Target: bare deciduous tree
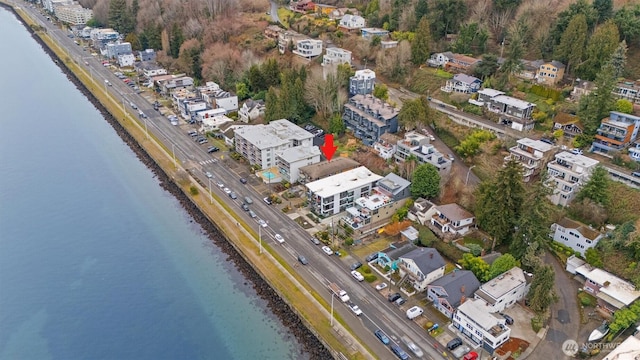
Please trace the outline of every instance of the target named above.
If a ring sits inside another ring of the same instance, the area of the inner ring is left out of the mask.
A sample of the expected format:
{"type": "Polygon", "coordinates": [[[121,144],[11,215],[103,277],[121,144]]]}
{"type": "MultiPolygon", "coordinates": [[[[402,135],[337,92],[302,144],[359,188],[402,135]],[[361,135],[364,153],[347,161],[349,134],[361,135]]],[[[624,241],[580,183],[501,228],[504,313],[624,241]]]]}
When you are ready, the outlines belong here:
{"type": "Polygon", "coordinates": [[[314,107],[316,111],[321,117],[325,117],[340,111],[347,97],[345,92],[340,87],[339,81],[334,73],[328,73],[325,80],[320,71],[314,71],[311,75],[310,79],[306,81],[305,90],[305,99],[307,103],[314,107]]]}

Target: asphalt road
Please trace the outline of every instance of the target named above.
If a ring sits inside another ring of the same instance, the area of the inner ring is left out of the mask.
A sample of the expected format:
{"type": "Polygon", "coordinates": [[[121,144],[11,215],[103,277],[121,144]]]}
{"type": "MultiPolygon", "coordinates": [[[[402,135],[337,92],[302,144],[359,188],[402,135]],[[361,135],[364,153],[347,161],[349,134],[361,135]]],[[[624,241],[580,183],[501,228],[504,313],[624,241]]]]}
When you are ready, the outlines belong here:
{"type": "Polygon", "coordinates": [[[152,104],[136,93],[102,64],[100,59],[74,43],[74,39],[68,37],[69,32],[58,28],[37,10],[22,2],[22,8],[47,29],[49,35],[67,50],[72,58],[85,69],[94,81],[94,86],[101,86],[129,112],[129,116],[138,120],[148,131],[165,144],[186,167],[205,184],[211,184],[211,190],[229,203],[233,203],[243,220],[261,234],[263,243],[273,248],[291,264],[296,264],[298,254],[302,254],[310,261],[308,266],[297,266],[299,273],[311,286],[330,303],[333,297],[326,286],[333,281],[349,293],[351,300],[363,310],[364,314],[358,317],[338,299],[334,299],[334,309],[361,340],[381,358],[390,358],[394,356],[372,333],[379,327],[396,343],[408,351],[400,341],[400,336],[407,335],[424,351],[426,359],[443,359],[442,355],[433,348],[434,340],[419,326],[406,318],[405,314],[377,293],[376,289],[365,283],[359,283],[351,275],[347,266],[335,255],[328,256],[310,241],[310,236],[296,223],[283,213],[272,208],[261,200],[265,196],[257,190],[258,184],[256,177],[249,177],[248,169],[236,165],[226,154],[218,152],[213,157],[206,152],[206,145],[198,145],[186,133],[189,129],[184,126],[172,126],[166,118],[154,110],[152,104]],[[250,196],[254,201],[251,207],[258,217],[268,222],[268,227],[259,230],[258,219],[253,219],[241,207],[243,196],[250,196]],[[237,194],[239,199],[232,200],[216,184],[218,180],[237,194]],[[148,119],[140,119],[137,114],[130,106],[131,101],[147,115],[148,119]],[[278,244],[273,237],[277,232],[285,238],[285,244],[278,244]],[[241,176],[251,180],[245,185],[239,182],[241,176]],[[207,170],[215,176],[210,179],[204,175],[207,170]],[[107,86],[106,79],[113,85],[107,86]]]}

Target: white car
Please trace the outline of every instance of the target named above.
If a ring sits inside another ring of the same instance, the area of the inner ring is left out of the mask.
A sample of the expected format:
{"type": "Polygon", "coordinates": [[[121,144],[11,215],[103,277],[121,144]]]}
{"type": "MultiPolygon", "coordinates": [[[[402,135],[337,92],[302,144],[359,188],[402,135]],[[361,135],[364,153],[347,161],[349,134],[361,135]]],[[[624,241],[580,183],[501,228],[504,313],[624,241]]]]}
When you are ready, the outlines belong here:
{"type": "Polygon", "coordinates": [[[364,281],[364,276],[359,272],[355,270],[353,270],[352,272],[351,270],[351,275],[357,280],[361,282],[362,281],[364,281]]]}
{"type": "Polygon", "coordinates": [[[277,241],[282,244],[283,243],[285,242],[284,238],[279,234],[275,234],[275,237],[276,241],[277,241]]]}
{"type": "Polygon", "coordinates": [[[412,307],[406,311],[406,315],[408,319],[412,320],[421,315],[422,315],[423,311],[423,309],[417,306],[414,306],[412,307]]]}
{"type": "Polygon", "coordinates": [[[223,190],[226,194],[230,194],[231,192],[232,191],[228,188],[226,186],[223,190]]]}
{"type": "Polygon", "coordinates": [[[224,188],[224,184],[222,182],[218,181],[217,183],[216,181],[216,185],[220,188],[224,188]]]}
{"type": "Polygon", "coordinates": [[[269,225],[264,220],[260,219],[258,222],[261,227],[265,228],[269,225]]]}
{"type": "Polygon", "coordinates": [[[212,178],[213,176],[210,172],[206,172],[205,174],[208,178],[212,178]]]}
{"type": "Polygon", "coordinates": [[[575,149],[571,149],[571,153],[575,155],[583,155],[583,151],[580,149],[579,149],[573,148],[575,149]]]}
{"type": "Polygon", "coordinates": [[[375,286],[376,290],[380,291],[388,287],[387,283],[381,283],[375,286]]]}
{"type": "Polygon", "coordinates": [[[333,253],[333,252],[331,248],[327,246],[323,246],[322,249],[323,252],[328,255],[332,255],[333,253]]]}
{"type": "Polygon", "coordinates": [[[358,316],[362,314],[363,313],[361,309],[356,305],[352,303],[348,305],[350,306],[349,307],[354,314],[358,316]]]}

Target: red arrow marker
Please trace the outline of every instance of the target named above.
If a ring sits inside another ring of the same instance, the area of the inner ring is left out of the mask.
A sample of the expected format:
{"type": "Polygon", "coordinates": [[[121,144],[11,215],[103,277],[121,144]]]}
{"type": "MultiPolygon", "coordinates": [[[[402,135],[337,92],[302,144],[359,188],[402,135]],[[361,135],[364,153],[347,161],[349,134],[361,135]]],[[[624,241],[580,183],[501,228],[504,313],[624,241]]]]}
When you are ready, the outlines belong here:
{"type": "Polygon", "coordinates": [[[320,148],[322,152],[329,162],[331,160],[337,149],[337,146],[334,146],[333,141],[333,134],[326,134],[324,138],[325,139],[325,143],[320,148]]]}

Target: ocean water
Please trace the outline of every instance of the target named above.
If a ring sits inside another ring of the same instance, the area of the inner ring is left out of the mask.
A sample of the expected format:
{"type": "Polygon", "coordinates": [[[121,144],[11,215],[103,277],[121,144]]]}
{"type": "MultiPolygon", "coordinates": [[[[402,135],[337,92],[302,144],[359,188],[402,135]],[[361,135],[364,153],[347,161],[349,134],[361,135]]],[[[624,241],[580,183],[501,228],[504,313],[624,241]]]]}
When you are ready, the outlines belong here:
{"type": "Polygon", "coordinates": [[[94,107],[68,80],[12,14],[0,7],[0,144],[0,359],[297,359],[306,357],[291,334],[270,311],[225,255],[207,238],[174,198],[162,189],[152,174],[122,141],[94,107]]]}

